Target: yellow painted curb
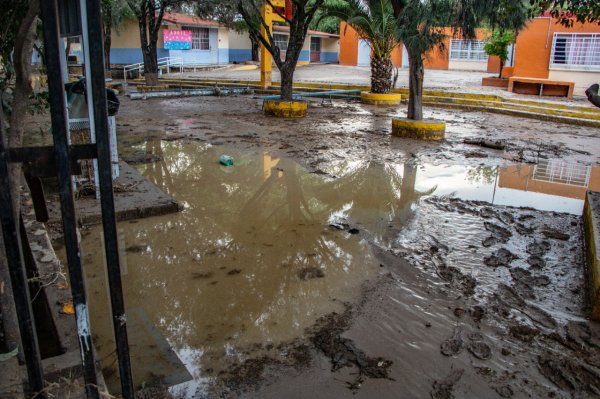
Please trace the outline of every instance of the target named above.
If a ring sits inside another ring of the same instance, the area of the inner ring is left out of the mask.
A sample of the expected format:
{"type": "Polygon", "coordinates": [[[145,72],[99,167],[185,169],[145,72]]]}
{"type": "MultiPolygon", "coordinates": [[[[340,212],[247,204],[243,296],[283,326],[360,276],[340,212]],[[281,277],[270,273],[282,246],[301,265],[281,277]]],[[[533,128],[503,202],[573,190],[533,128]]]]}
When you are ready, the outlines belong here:
{"type": "Polygon", "coordinates": [[[308,103],[305,101],[292,101],[270,100],[266,100],[264,103],[264,111],[266,115],[278,117],[289,118],[301,118],[305,117],[308,107],[308,103]]]}
{"type": "Polygon", "coordinates": [[[233,69],[233,71],[241,71],[254,70],[258,69],[258,66],[256,65],[245,65],[233,69]]]}
{"type": "Polygon", "coordinates": [[[365,92],[361,92],[361,101],[366,104],[377,105],[383,105],[388,106],[399,105],[401,101],[401,94],[393,93],[382,94],[378,93],[365,92]]]}
{"type": "Polygon", "coordinates": [[[446,123],[430,120],[424,120],[418,121],[402,118],[394,118],[392,121],[392,135],[403,138],[407,138],[423,140],[434,140],[436,141],[443,140],[445,136],[446,123]]]}
{"type": "Polygon", "coordinates": [[[591,306],[591,320],[600,321],[600,253],[597,252],[600,250],[600,222],[597,217],[598,210],[597,209],[600,204],[600,193],[587,192],[583,217],[584,221],[584,237],[586,253],[586,265],[588,280],[587,288],[591,306]]]}

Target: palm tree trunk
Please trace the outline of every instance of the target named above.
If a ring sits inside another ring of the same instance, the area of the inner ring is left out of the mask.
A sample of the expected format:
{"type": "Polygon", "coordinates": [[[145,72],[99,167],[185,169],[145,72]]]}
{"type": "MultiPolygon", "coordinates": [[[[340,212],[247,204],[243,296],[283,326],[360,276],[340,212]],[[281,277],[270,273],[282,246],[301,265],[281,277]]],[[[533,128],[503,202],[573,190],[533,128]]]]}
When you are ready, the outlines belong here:
{"type": "Polygon", "coordinates": [[[392,83],[393,65],[390,58],[382,58],[372,57],[371,62],[371,93],[385,94],[390,92],[392,88],[392,83]]]}
{"type": "Polygon", "coordinates": [[[409,51],[409,100],[407,118],[414,120],[422,120],[423,116],[422,101],[423,89],[424,69],[422,55],[420,54],[415,54],[409,51]]]}

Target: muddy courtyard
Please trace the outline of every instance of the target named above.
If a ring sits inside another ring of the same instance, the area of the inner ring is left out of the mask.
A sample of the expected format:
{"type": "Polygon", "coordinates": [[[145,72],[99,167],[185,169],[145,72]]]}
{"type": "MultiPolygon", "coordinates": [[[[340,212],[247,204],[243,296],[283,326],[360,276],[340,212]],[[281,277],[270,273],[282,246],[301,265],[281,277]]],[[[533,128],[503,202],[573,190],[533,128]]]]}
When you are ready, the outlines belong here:
{"type": "MultiPolygon", "coordinates": [[[[600,396],[600,325],[587,320],[582,223],[583,197],[587,187],[600,186],[600,129],[456,110],[425,109],[425,117],[447,122],[446,140],[436,144],[391,137],[391,117],[405,115],[406,106],[385,108],[340,101],[329,104],[313,100],[307,117],[298,121],[264,117],[260,100],[247,96],[123,100],[117,120],[120,157],[184,206],[180,213],[119,223],[134,377],[139,386],[156,393],[168,386],[174,398],[454,398],[583,398],[600,396]],[[470,144],[464,141],[496,141],[503,151],[470,144]],[[220,166],[217,159],[224,154],[234,157],[234,166],[220,166]]],[[[109,386],[118,387],[102,259],[102,237],[98,226],[86,226],[82,232],[83,257],[88,281],[94,339],[109,386]]]]}

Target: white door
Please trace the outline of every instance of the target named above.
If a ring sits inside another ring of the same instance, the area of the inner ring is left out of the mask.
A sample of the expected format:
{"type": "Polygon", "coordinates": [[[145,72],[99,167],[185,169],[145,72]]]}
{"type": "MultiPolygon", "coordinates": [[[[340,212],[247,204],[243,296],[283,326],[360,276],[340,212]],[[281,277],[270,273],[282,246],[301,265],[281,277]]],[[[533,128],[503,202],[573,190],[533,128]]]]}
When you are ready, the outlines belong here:
{"type": "Polygon", "coordinates": [[[402,47],[402,68],[409,68],[409,58],[407,50],[405,46],[403,44],[402,47]]]}
{"type": "Polygon", "coordinates": [[[368,41],[361,39],[359,40],[358,51],[358,56],[357,65],[360,66],[364,67],[366,66],[370,66],[371,54],[371,48],[368,41]]]}

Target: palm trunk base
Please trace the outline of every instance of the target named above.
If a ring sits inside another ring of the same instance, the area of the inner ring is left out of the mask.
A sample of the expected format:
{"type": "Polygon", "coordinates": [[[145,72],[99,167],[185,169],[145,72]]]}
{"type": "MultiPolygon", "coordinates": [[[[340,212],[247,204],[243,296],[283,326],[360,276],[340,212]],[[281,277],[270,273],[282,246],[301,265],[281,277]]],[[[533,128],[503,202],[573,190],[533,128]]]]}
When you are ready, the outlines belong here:
{"type": "Polygon", "coordinates": [[[401,95],[397,93],[392,93],[382,94],[367,92],[361,92],[361,101],[365,104],[387,106],[395,106],[400,105],[401,99],[401,95]]]}
{"type": "Polygon", "coordinates": [[[404,118],[394,118],[392,121],[392,135],[396,137],[431,141],[439,141],[445,139],[445,134],[446,124],[442,122],[433,120],[416,120],[404,118]]]}
{"type": "Polygon", "coordinates": [[[264,103],[264,111],[266,115],[285,118],[302,118],[306,116],[308,105],[307,101],[296,101],[274,100],[266,100],[264,103]]]}

